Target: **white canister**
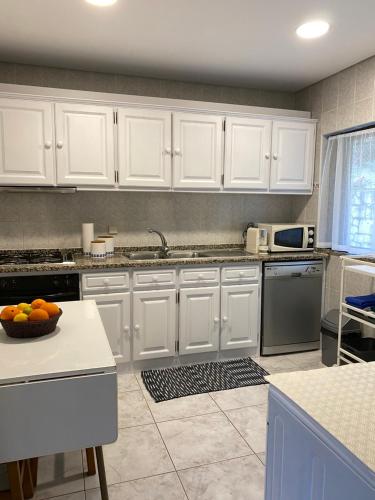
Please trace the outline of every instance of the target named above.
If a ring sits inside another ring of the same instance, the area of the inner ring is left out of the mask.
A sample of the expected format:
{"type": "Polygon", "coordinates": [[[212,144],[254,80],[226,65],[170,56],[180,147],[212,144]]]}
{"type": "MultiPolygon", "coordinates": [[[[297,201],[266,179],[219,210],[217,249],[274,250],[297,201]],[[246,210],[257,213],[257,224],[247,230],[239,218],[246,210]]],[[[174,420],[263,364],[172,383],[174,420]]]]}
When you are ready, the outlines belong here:
{"type": "Polygon", "coordinates": [[[98,239],[103,240],[104,240],[106,244],[106,252],[107,256],[113,256],[114,254],[114,237],[110,235],[102,235],[98,236],[98,239]]]}
{"type": "Polygon", "coordinates": [[[91,257],[94,258],[105,258],[106,256],[106,242],[103,240],[96,239],[98,240],[95,240],[91,241],[91,257]]]}
{"type": "Polygon", "coordinates": [[[82,226],[82,246],[84,255],[90,255],[91,251],[91,243],[93,239],[94,241],[94,224],[92,223],[83,223],[82,226]]]}

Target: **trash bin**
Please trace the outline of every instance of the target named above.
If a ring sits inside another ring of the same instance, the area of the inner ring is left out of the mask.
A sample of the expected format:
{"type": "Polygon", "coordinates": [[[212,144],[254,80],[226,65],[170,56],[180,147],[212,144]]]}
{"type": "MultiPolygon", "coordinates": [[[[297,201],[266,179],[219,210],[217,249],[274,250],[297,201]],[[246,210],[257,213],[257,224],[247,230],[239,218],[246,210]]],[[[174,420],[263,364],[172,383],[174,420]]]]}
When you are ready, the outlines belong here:
{"type": "MultiPolygon", "coordinates": [[[[333,309],[327,313],[321,322],[321,335],[322,357],[322,363],[327,366],[331,366],[337,363],[338,334],[339,316],[339,309],[333,309]]],[[[342,331],[343,340],[346,341],[350,339],[359,339],[361,336],[360,324],[355,320],[347,318],[343,318],[342,331]]]]}

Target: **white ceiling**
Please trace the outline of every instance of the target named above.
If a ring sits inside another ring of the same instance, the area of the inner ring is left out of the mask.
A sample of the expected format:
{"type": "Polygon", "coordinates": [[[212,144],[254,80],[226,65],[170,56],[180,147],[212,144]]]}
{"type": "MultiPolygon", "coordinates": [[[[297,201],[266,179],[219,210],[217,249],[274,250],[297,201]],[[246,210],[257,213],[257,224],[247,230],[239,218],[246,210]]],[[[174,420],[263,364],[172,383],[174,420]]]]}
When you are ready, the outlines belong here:
{"type": "Polygon", "coordinates": [[[120,0],[113,6],[105,8],[94,7],[83,0],[0,0],[0,60],[72,68],[213,83],[285,90],[297,90],[375,54],[374,32],[375,0],[270,0],[120,0]],[[296,26],[311,19],[325,19],[331,24],[331,30],[324,38],[313,40],[300,40],[295,33],[296,26]]]}

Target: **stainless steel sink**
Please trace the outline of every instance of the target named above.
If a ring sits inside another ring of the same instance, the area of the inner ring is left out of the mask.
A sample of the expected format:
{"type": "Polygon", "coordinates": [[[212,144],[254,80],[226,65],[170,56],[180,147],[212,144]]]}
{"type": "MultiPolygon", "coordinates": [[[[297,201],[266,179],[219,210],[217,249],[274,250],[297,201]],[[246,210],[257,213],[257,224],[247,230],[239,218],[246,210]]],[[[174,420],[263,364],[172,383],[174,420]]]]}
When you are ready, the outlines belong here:
{"type": "Polygon", "coordinates": [[[162,253],[157,251],[135,251],[125,255],[131,260],[145,260],[162,259],[163,257],[162,253]]]}
{"type": "Polygon", "coordinates": [[[215,249],[203,250],[199,252],[199,256],[202,257],[226,257],[245,256],[249,254],[243,249],[241,248],[222,248],[220,249],[215,249]]]}
{"type": "Polygon", "coordinates": [[[196,258],[200,256],[198,251],[190,250],[177,250],[175,251],[169,251],[166,258],[171,259],[179,259],[196,258]]]}
{"type": "Polygon", "coordinates": [[[165,255],[159,251],[140,251],[132,252],[125,255],[131,260],[145,260],[168,259],[184,259],[204,257],[225,257],[244,256],[249,254],[241,248],[220,248],[222,249],[194,250],[171,250],[165,255]]]}

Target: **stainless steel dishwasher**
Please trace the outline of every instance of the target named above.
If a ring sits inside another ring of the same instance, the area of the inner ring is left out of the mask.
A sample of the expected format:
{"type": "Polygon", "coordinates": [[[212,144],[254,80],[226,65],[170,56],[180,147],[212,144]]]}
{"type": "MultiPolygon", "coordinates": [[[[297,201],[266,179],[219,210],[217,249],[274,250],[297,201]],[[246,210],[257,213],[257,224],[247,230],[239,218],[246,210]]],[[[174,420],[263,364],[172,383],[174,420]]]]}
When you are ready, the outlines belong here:
{"type": "Polygon", "coordinates": [[[291,261],[287,262],[273,262],[264,264],[263,283],[262,322],[262,331],[261,354],[266,355],[318,349],[320,346],[320,330],[323,265],[322,261],[291,261]]]}

